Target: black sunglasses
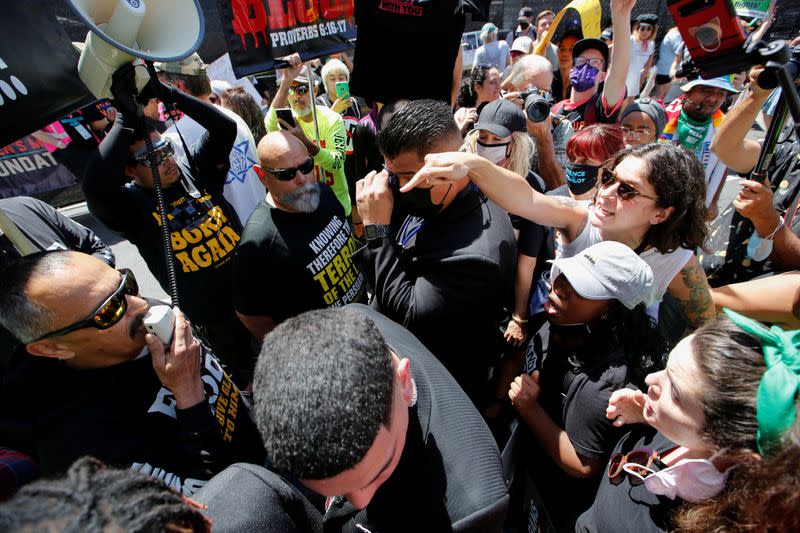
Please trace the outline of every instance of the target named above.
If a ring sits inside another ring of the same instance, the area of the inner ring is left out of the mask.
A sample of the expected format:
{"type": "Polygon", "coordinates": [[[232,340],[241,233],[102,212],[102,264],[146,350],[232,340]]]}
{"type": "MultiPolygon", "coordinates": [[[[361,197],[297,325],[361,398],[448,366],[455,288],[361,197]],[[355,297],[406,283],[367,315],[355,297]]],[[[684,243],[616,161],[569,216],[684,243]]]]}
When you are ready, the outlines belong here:
{"type": "Polygon", "coordinates": [[[293,94],[295,92],[301,95],[306,95],[309,91],[309,87],[306,85],[297,85],[290,87],[289,92],[293,94]]]}
{"type": "Polygon", "coordinates": [[[275,169],[264,167],[264,170],[273,174],[278,181],[291,181],[295,176],[298,171],[304,175],[308,174],[314,170],[314,162],[312,158],[309,158],[298,166],[281,169],[275,169]]]}
{"type": "Polygon", "coordinates": [[[600,174],[600,182],[601,188],[607,188],[618,182],[619,186],[617,190],[617,196],[623,200],[633,200],[637,195],[657,202],[660,200],[656,197],[642,193],[628,183],[619,178],[619,176],[611,170],[603,167],[600,174]]]}
{"type": "Polygon", "coordinates": [[[127,310],[127,300],[126,295],[136,296],[139,292],[138,285],[134,275],[129,269],[119,269],[122,277],[119,287],[87,318],[42,336],[38,340],[66,335],[71,332],[88,327],[92,327],[102,330],[110,329],[123,318],[127,310]]]}

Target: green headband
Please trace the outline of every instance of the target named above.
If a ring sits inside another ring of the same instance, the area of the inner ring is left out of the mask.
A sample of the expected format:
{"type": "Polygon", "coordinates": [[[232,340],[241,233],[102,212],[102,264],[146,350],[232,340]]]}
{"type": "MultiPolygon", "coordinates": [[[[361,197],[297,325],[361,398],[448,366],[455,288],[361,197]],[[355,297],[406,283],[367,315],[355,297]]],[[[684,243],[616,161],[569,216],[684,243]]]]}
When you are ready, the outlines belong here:
{"type": "Polygon", "coordinates": [[[798,349],[800,342],[800,330],[785,331],[775,325],[768,329],[758,322],[725,308],[723,310],[730,320],[746,332],[758,338],[761,343],[767,368],[760,381],[757,393],[757,415],[758,427],[757,440],[759,451],[763,456],[779,443],[782,436],[793,425],[796,415],[796,396],[800,387],[800,353],[798,349]]]}

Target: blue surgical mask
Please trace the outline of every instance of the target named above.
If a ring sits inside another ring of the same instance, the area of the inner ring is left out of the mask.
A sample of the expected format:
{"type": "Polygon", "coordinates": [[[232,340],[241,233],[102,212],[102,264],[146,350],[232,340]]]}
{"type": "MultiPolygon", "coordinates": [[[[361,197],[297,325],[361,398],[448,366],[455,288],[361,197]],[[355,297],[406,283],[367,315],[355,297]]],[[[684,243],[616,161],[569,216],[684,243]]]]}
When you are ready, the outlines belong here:
{"type": "Polygon", "coordinates": [[[569,79],[572,86],[577,92],[582,92],[592,88],[595,84],[596,78],[600,71],[591,66],[588,62],[580,67],[574,67],[571,71],[569,79]]]}

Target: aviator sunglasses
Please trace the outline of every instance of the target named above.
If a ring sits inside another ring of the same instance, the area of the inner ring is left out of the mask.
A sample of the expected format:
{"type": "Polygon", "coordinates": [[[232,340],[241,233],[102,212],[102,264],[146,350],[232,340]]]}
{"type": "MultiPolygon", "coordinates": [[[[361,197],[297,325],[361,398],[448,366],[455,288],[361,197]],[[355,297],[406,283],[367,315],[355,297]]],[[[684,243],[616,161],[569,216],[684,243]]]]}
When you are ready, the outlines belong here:
{"type": "MultiPolygon", "coordinates": [[[[162,165],[171,157],[175,155],[175,148],[170,140],[162,137],[158,142],[153,145],[153,156],[157,165],[162,165]]],[[[133,160],[138,164],[146,166],[149,166],[150,164],[147,154],[147,149],[145,148],[133,156],[133,160]]]]}
{"type": "Polygon", "coordinates": [[[314,168],[314,162],[312,158],[309,158],[298,166],[279,169],[275,169],[264,167],[264,170],[273,174],[278,181],[291,181],[295,176],[298,171],[304,175],[309,174],[314,168]]]}
{"type": "Polygon", "coordinates": [[[609,169],[602,167],[600,175],[600,182],[601,188],[606,188],[611,186],[618,182],[619,186],[617,190],[617,196],[623,200],[633,200],[637,195],[657,202],[660,200],[656,197],[642,193],[628,183],[622,180],[616,173],[609,169]]]}
{"type": "Polygon", "coordinates": [[[138,285],[133,273],[127,269],[119,269],[122,278],[119,287],[87,318],[42,336],[38,340],[66,335],[71,332],[88,327],[93,327],[100,330],[105,330],[111,328],[123,318],[127,310],[127,295],[136,296],[139,292],[138,285]]]}

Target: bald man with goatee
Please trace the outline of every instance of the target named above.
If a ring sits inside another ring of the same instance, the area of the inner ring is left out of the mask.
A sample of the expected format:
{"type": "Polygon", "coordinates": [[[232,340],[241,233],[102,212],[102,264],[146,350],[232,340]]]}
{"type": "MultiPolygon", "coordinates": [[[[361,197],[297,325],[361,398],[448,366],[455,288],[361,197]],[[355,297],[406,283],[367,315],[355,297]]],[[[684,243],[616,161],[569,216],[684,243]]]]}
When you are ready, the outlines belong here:
{"type": "Polygon", "coordinates": [[[258,145],[259,164],[254,168],[267,191],[266,199],[257,206],[245,227],[234,263],[234,307],[244,325],[259,339],[284,320],[308,310],[329,307],[337,307],[366,300],[365,278],[352,256],[357,247],[342,206],[329,186],[317,181],[314,171],[314,161],[304,144],[291,134],[281,131],[274,131],[266,135],[258,145]]]}

